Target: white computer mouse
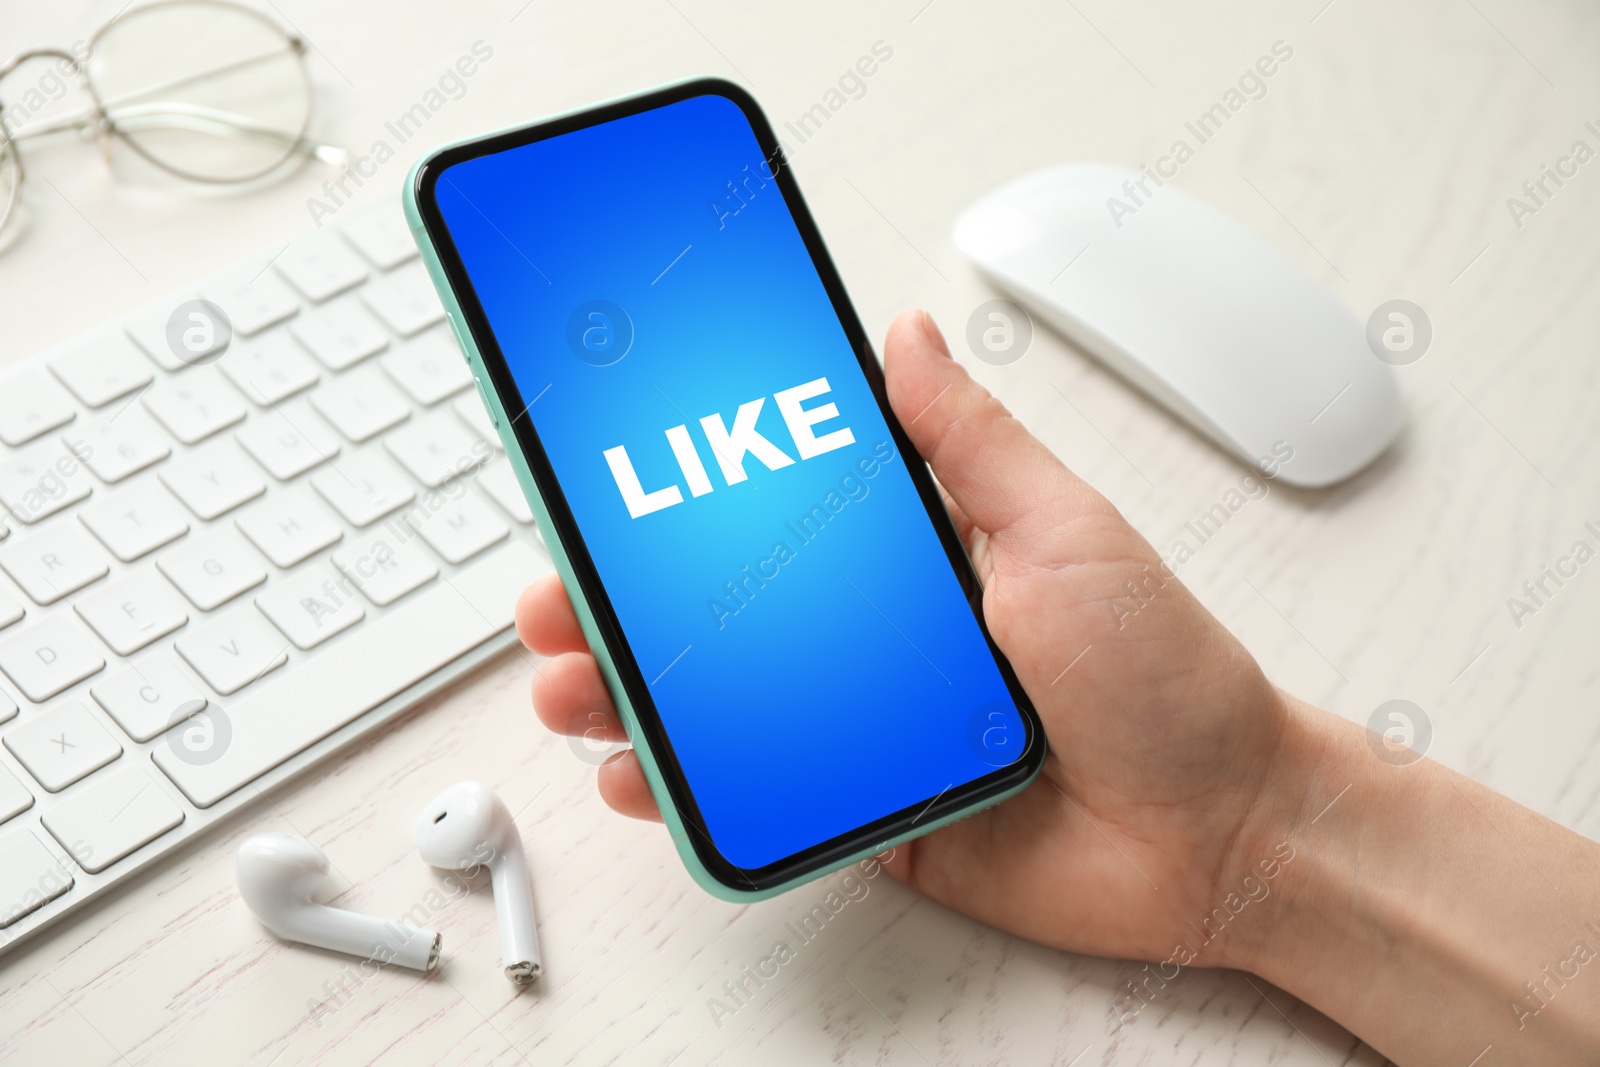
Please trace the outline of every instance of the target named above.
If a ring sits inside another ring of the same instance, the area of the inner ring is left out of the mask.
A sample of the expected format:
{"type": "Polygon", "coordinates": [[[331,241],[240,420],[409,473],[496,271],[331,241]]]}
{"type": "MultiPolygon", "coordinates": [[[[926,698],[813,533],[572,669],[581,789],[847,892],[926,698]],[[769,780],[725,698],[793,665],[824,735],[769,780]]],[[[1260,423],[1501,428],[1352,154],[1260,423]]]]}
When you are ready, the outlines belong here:
{"type": "Polygon", "coordinates": [[[1282,481],[1309,488],[1329,485],[1355,474],[1386,449],[1399,430],[1402,408],[1394,371],[1368,348],[1364,326],[1334,294],[1266,240],[1170,182],[1158,188],[1145,174],[1105,164],[1071,164],[1044,168],[1016,179],[977,202],[957,219],[955,244],[1009,295],[1220,445],[1253,465],[1275,467],[1282,481]],[[1112,197],[1134,211],[1110,210],[1112,197]]]}

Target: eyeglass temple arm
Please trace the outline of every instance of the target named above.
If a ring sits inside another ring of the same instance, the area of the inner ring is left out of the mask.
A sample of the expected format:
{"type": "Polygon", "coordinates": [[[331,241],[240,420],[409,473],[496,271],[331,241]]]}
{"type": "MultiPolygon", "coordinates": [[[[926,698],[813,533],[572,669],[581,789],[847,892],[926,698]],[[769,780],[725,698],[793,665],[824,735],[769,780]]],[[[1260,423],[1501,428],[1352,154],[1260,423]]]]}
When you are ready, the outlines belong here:
{"type": "MultiPolygon", "coordinates": [[[[173,102],[125,109],[118,112],[114,121],[115,127],[125,129],[171,127],[221,135],[269,140],[292,145],[293,151],[312,156],[326,163],[339,164],[347,153],[340,147],[297,136],[261,123],[247,116],[173,102]]],[[[10,139],[18,142],[40,136],[71,130],[89,131],[99,128],[100,112],[92,108],[81,112],[31,124],[10,139]]]]}
{"type": "MultiPolygon", "coordinates": [[[[196,72],[103,101],[103,105],[108,109],[128,104],[176,89],[185,87],[210,78],[232,73],[260,64],[284,58],[286,54],[280,50],[268,52],[234,61],[226,65],[196,72]]],[[[289,38],[291,53],[301,53],[305,49],[298,38],[289,38]]]]}
{"type": "Polygon", "coordinates": [[[119,112],[115,123],[119,129],[150,128],[179,128],[204,133],[270,141],[289,146],[292,152],[313,156],[324,163],[337,164],[343,162],[347,154],[343,148],[323,143],[276,128],[249,117],[193,105],[170,103],[148,105],[119,112]]]}
{"type": "MultiPolygon", "coordinates": [[[[147,87],[118,99],[105,101],[106,106],[113,106],[188,85],[211,77],[234,72],[261,63],[281,58],[284,53],[275,50],[235,61],[227,65],[193,73],[167,82],[147,87]]],[[[71,65],[73,75],[88,76],[83,63],[77,55],[65,50],[54,48],[36,48],[19,52],[0,64],[0,79],[4,78],[24,63],[41,58],[54,58],[63,60],[71,65]]],[[[290,54],[303,55],[308,47],[300,37],[291,35],[286,38],[290,54]]]]}
{"type": "MultiPolygon", "coordinates": [[[[188,86],[210,78],[232,73],[283,57],[284,53],[275,50],[217,67],[193,73],[100,102],[98,106],[75,113],[31,124],[23,131],[12,136],[14,140],[70,130],[96,130],[103,121],[115,122],[119,117],[108,113],[140,100],[188,86]]],[[[36,49],[17,54],[0,67],[0,79],[22,63],[36,58],[55,57],[66,59],[73,64],[75,73],[84,74],[82,66],[71,53],[55,49],[36,49]]],[[[298,37],[289,37],[290,52],[302,53],[305,46],[298,37]]]]}

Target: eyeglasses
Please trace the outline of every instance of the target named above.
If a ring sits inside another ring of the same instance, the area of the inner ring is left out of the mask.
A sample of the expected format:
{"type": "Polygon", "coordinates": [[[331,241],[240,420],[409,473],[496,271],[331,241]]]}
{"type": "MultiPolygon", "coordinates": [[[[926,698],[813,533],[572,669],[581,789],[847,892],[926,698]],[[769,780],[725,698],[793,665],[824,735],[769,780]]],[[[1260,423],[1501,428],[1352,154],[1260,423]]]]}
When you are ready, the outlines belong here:
{"type": "Polygon", "coordinates": [[[113,142],[121,142],[158,168],[189,181],[213,184],[241,184],[265,178],[294,160],[312,157],[335,164],[345,157],[342,150],[308,141],[314,94],[305,58],[306,43],[259,12],[228,0],[160,0],[119,14],[74,49],[40,48],[24,51],[0,65],[0,82],[32,60],[52,59],[51,69],[9,102],[0,94],[0,230],[14,215],[24,174],[18,142],[53,133],[70,132],[98,141],[109,163],[113,142]],[[93,104],[80,112],[27,121],[67,92],[63,77],[75,79],[89,93],[93,104]]]}

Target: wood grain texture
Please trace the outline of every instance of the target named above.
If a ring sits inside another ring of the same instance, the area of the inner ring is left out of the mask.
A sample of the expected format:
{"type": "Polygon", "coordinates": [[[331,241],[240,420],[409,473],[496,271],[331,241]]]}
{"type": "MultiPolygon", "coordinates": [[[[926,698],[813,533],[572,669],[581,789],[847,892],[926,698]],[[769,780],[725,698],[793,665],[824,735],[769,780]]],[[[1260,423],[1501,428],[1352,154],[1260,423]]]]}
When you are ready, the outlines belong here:
{"type": "MultiPolygon", "coordinates": [[[[894,55],[793,157],[807,196],[872,333],[905,306],[928,306],[958,344],[971,311],[993,295],[948,239],[955,213],[1004,179],[1048,162],[1095,158],[1135,166],[1151,161],[1277,40],[1294,56],[1183,170],[1177,182],[1258,229],[1363,315],[1391,297],[1419,302],[1435,325],[1433,350],[1400,374],[1411,423],[1393,452],[1346,485],[1313,494],[1279,487],[1240,510],[1181,573],[1284,687],[1360,722],[1388,698],[1413,699],[1433,720],[1433,756],[1583,833],[1600,836],[1600,727],[1594,635],[1600,631],[1600,565],[1582,572],[1518,627],[1505,602],[1599,518],[1600,160],[1588,164],[1519,229],[1505,201],[1600,120],[1600,10],[1582,0],[1332,0],[1222,4],[937,0],[761,6],[721,0],[336,4],[278,0],[276,7],[312,42],[324,137],[362,153],[477,39],[495,55],[359,193],[361,203],[394,195],[410,160],[431,144],[704,72],[747,81],[779,126],[806,111],[878,40],[894,55]]],[[[803,943],[791,931],[843,876],[749,907],[713,901],[688,879],[660,828],[612,818],[593,792],[593,769],[535,726],[526,695],[536,661],[513,653],[327,767],[272,792],[246,814],[0,965],[0,1064],[704,1064],[1375,1065],[1383,1059],[1291,996],[1235,973],[1187,972],[1123,1027],[1113,998],[1140,965],[1056,953],[974,924],[878,876],[803,943]],[[421,903],[445,934],[446,966],[432,977],[360,971],[342,956],[276,943],[248,915],[233,890],[233,848],[261,830],[304,832],[335,861],[339,904],[395,917],[421,903]],[[445,785],[468,776],[492,782],[518,816],[534,877],[546,977],[519,996],[499,974],[492,901],[484,884],[462,889],[419,863],[410,844],[411,814],[445,785]],[[793,957],[734,1006],[725,991],[786,940],[793,957]]],[[[243,197],[201,197],[116,179],[91,148],[69,142],[29,145],[25,221],[0,259],[0,360],[10,363],[312,226],[307,204],[328,174],[314,167],[243,197]]],[[[967,363],[1053,448],[1163,549],[1245,472],[1060,338],[1041,331],[1024,359],[1006,368],[967,363]]],[[[2,3],[0,52],[79,39],[120,2],[2,3]]]]}

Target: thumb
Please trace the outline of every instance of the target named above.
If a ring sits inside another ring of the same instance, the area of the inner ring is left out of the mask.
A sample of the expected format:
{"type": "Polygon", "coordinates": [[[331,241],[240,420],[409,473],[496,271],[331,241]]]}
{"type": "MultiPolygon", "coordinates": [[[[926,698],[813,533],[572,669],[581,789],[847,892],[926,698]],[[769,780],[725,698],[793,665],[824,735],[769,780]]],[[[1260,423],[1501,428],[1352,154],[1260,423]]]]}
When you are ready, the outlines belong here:
{"type": "Polygon", "coordinates": [[[1051,542],[1062,524],[1089,512],[1115,513],[1107,501],[1068,469],[1062,462],[952,357],[940,331],[925,311],[902,312],[890,326],[884,353],[886,384],[890,404],[907,434],[946,491],[976,527],[1015,550],[1051,542]]]}

